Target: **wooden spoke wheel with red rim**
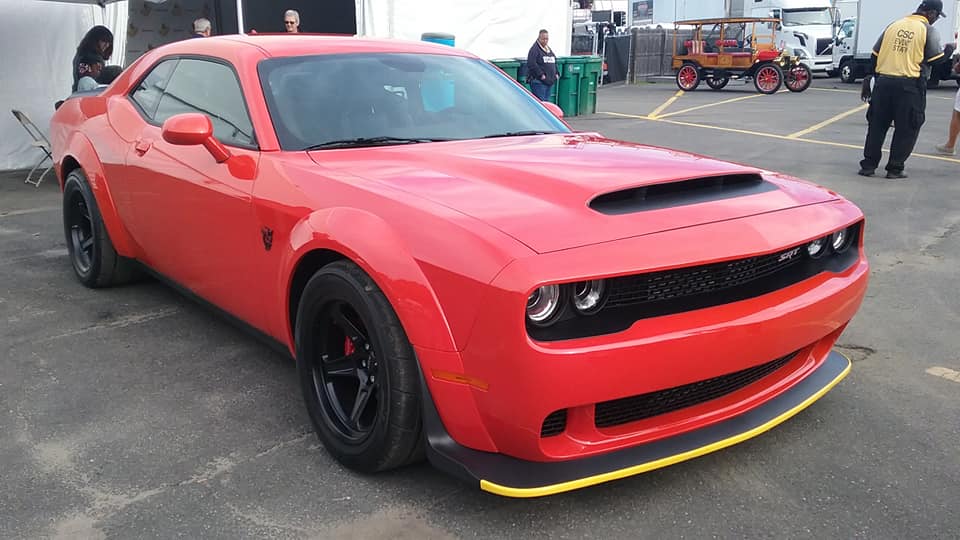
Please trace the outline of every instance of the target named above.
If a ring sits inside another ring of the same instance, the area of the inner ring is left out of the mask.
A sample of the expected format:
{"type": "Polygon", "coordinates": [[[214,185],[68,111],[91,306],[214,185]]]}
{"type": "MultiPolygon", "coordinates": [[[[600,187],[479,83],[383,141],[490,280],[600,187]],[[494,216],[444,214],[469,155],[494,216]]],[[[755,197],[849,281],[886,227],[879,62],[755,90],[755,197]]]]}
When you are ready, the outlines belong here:
{"type": "Polygon", "coordinates": [[[803,92],[812,84],[812,74],[809,68],[803,64],[798,64],[793,66],[787,71],[785,79],[785,84],[790,91],[795,92],[803,92]]]}
{"type": "Polygon", "coordinates": [[[730,76],[724,76],[722,77],[715,77],[707,78],[706,82],[711,89],[716,90],[720,90],[724,88],[728,84],[730,80],[730,76]]]}
{"type": "Polygon", "coordinates": [[[698,87],[701,81],[701,77],[698,68],[691,64],[684,64],[677,73],[676,80],[677,84],[680,89],[686,91],[693,91],[698,87]]]}
{"type": "Polygon", "coordinates": [[[754,79],[754,83],[758,92],[765,94],[774,94],[781,88],[784,78],[782,70],[777,66],[773,64],[765,64],[757,69],[754,79]]]}

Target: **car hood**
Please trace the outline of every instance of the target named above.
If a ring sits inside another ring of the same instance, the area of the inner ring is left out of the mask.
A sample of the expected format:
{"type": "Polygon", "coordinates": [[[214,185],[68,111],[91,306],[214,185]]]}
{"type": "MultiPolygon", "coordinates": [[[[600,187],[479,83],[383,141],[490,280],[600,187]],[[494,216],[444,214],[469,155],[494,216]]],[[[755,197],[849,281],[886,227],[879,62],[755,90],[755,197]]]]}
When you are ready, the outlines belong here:
{"type": "Polygon", "coordinates": [[[762,174],[759,170],[682,152],[604,139],[596,135],[564,134],[311,152],[314,162],[341,177],[359,176],[376,184],[384,184],[442,205],[482,221],[515,238],[537,252],[544,253],[776,211],[838,199],[837,195],[820,187],[770,174],[762,174]],[[712,180],[754,178],[754,187],[727,189],[712,180]]]}

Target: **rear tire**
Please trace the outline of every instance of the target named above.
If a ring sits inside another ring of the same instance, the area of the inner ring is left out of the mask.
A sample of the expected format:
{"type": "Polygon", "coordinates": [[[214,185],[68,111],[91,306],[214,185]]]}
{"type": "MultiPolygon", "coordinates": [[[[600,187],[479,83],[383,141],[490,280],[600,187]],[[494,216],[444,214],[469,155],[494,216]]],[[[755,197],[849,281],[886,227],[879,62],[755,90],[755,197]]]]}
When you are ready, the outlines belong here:
{"type": "Polygon", "coordinates": [[[116,252],[102,219],[96,199],[82,170],[76,169],[69,173],[64,183],[63,196],[63,219],[66,242],[70,259],[76,276],[83,285],[92,288],[106,287],[130,282],[137,276],[137,269],[133,260],[121,256],[116,252]]]}
{"type": "Polygon", "coordinates": [[[695,90],[699,85],[702,79],[696,66],[692,64],[684,64],[679,70],[676,76],[676,82],[678,87],[682,90],[688,92],[695,90]]]}
{"type": "Polygon", "coordinates": [[[419,368],[415,356],[399,320],[387,299],[375,282],[354,263],[339,261],[323,267],[307,282],[298,309],[295,332],[297,366],[307,410],[320,440],[331,454],[346,467],[362,472],[377,472],[399,467],[424,458],[419,368]]]}

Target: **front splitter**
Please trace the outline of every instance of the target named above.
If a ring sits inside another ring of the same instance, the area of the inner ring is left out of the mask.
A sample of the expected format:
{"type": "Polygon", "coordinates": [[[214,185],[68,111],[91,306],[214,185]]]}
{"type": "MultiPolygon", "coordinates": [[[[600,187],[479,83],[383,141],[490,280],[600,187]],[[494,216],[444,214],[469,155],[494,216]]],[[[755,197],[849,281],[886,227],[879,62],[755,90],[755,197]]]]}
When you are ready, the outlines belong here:
{"type": "Polygon", "coordinates": [[[812,404],[842,380],[851,370],[850,360],[833,350],[818,368],[793,387],[762,405],[719,423],[672,437],[596,456],[560,462],[537,462],[521,460],[500,454],[472,450],[456,443],[445,430],[425,384],[421,381],[424,398],[424,426],[427,437],[427,457],[435,467],[475,484],[485,491],[508,497],[537,497],[556,494],[635,475],[671,465],[716,451],[755,437],[782,423],[812,404]]]}

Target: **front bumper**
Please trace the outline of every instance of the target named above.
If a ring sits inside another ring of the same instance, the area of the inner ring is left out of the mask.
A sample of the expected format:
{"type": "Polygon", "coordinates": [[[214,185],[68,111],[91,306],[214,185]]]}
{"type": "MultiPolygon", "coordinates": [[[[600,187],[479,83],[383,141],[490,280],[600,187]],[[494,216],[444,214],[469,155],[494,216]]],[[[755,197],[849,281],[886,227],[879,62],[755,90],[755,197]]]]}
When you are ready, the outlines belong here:
{"type": "Polygon", "coordinates": [[[722,449],[762,434],[790,418],[809,406],[842,380],[849,372],[851,365],[847,358],[836,352],[830,352],[824,361],[799,383],[764,404],[718,423],[670,437],[600,455],[575,460],[555,462],[535,462],[518,459],[501,454],[473,450],[456,443],[445,430],[424,381],[421,386],[425,397],[424,425],[427,436],[427,457],[434,466],[444,471],[478,485],[482,490],[503,496],[524,498],[550,495],[627,477],[671,465],[722,449]]]}

